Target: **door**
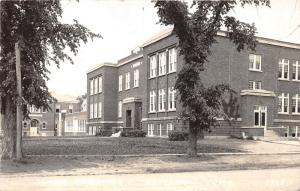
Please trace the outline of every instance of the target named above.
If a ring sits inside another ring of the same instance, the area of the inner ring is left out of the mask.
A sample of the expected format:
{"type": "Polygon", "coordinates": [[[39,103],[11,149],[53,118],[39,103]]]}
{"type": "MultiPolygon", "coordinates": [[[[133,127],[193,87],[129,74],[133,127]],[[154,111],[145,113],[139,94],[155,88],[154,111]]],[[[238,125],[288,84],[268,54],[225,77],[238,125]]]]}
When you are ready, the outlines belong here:
{"type": "Polygon", "coordinates": [[[126,127],[131,127],[131,112],[132,114],[131,110],[126,110],[126,127]]]}
{"type": "Polygon", "coordinates": [[[39,134],[39,121],[35,119],[34,118],[31,122],[30,131],[30,136],[38,136],[39,134]]]}
{"type": "Polygon", "coordinates": [[[267,124],[267,107],[265,106],[254,106],[254,126],[257,127],[262,127],[266,128],[267,124]]]}

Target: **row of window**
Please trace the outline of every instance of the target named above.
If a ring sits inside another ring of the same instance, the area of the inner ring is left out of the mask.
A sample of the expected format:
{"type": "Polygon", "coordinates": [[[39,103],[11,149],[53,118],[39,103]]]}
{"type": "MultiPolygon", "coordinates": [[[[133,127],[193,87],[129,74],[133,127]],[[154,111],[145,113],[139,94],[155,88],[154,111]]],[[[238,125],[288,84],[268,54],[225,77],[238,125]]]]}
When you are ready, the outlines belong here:
{"type": "Polygon", "coordinates": [[[91,103],[90,106],[90,116],[91,120],[93,118],[101,118],[102,116],[102,102],[97,102],[99,103],[91,103]]]}
{"type": "Polygon", "coordinates": [[[292,68],[292,73],[291,80],[293,80],[300,81],[300,66],[299,62],[295,60],[282,59],[279,61],[279,65],[278,78],[284,80],[288,80],[290,79],[290,75],[289,73],[290,65],[292,68]]]}
{"type": "Polygon", "coordinates": [[[93,94],[101,93],[102,91],[102,82],[103,84],[102,76],[98,76],[100,77],[96,77],[92,79],[90,79],[90,95],[95,95],[93,94]]]}
{"type": "MultiPolygon", "coordinates": [[[[56,104],[55,107],[55,111],[56,113],[60,113],[61,111],[61,109],[60,104],[56,104]]],[[[73,113],[73,105],[72,104],[68,106],[68,113],[73,113]]]]}
{"type": "MultiPolygon", "coordinates": [[[[138,87],[139,87],[139,69],[135,69],[134,72],[133,88],[138,87]]],[[[130,72],[127,72],[125,75],[125,90],[131,89],[130,88],[130,72]]],[[[121,75],[119,75],[119,91],[122,91],[123,89],[123,76],[121,75]]]]}
{"type": "MultiPolygon", "coordinates": [[[[292,71],[291,80],[298,81],[300,81],[300,65],[299,61],[286,59],[281,59],[279,60],[278,73],[278,79],[285,80],[289,80],[290,78],[290,66],[292,67],[292,71]]],[[[262,71],[261,67],[262,63],[261,55],[249,54],[249,70],[254,71],[262,71]]]]}
{"type": "Polygon", "coordinates": [[[163,124],[159,124],[155,126],[153,125],[155,124],[148,124],[147,129],[147,136],[151,137],[154,136],[158,136],[163,137],[168,136],[170,132],[174,130],[174,127],[172,123],[167,123],[167,124],[165,127],[163,124]]]}
{"type": "Polygon", "coordinates": [[[27,107],[30,113],[46,113],[47,111],[47,110],[43,108],[44,109],[38,109],[34,106],[29,106],[27,107]]]}
{"type": "MultiPolygon", "coordinates": [[[[23,122],[23,128],[26,129],[30,126],[29,125],[27,122],[23,122]]],[[[46,129],[46,122],[43,122],[41,125],[42,130],[43,129],[46,129]]]]}
{"type": "Polygon", "coordinates": [[[171,48],[171,49],[164,51],[152,56],[151,55],[149,59],[150,61],[150,78],[156,77],[157,75],[157,63],[158,65],[158,76],[163,75],[165,75],[167,71],[167,61],[168,63],[168,72],[171,73],[176,72],[177,66],[177,49],[175,48],[171,48]],[[158,58],[158,64],[157,61],[157,56],[158,58]],[[168,54],[168,58],[167,56],[168,54]]]}
{"type": "MultiPolygon", "coordinates": [[[[278,96],[278,113],[284,114],[288,114],[289,112],[289,94],[287,93],[283,93],[278,96]]],[[[298,94],[297,94],[292,97],[292,114],[300,114],[300,95],[298,94]]]]}
{"type": "Polygon", "coordinates": [[[66,120],[65,124],[66,123],[65,133],[66,132],[86,132],[86,120],[66,120]]]}
{"type": "MultiPolygon", "coordinates": [[[[176,99],[175,97],[176,93],[176,89],[175,91],[174,87],[169,87],[168,90],[168,110],[171,111],[175,111],[176,109],[176,99]]],[[[158,111],[161,112],[165,111],[166,109],[166,90],[164,89],[159,89],[158,92],[158,111]]],[[[149,112],[156,112],[156,100],[157,100],[156,96],[156,92],[157,91],[154,90],[150,91],[150,97],[149,112]]]]}

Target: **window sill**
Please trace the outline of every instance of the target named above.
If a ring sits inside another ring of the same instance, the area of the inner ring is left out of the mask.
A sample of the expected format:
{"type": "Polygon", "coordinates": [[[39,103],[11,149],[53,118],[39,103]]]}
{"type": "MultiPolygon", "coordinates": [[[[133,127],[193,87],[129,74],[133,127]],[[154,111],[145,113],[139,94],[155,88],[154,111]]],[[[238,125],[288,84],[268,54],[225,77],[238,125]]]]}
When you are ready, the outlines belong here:
{"type": "Polygon", "coordinates": [[[278,112],[278,114],[283,115],[289,115],[289,113],[286,113],[278,112]]]}
{"type": "Polygon", "coordinates": [[[292,113],[292,115],[296,115],[300,116],[300,113],[292,113]]]}
{"type": "Polygon", "coordinates": [[[291,81],[289,79],[279,78],[277,79],[280,81],[291,81]]]}
{"type": "Polygon", "coordinates": [[[157,113],[162,113],[167,111],[165,110],[161,110],[157,111],[157,113]]]}
{"type": "Polygon", "coordinates": [[[153,76],[149,77],[149,80],[152,79],[156,78],[158,76],[153,76]]]}
{"type": "Polygon", "coordinates": [[[168,74],[172,74],[178,72],[176,70],[174,71],[169,71],[168,74]]]}
{"type": "Polygon", "coordinates": [[[167,111],[171,112],[175,112],[177,110],[175,109],[170,109],[167,111]]]}
{"type": "Polygon", "coordinates": [[[161,77],[166,75],[166,73],[162,74],[160,74],[156,77],[161,77]]]}
{"type": "Polygon", "coordinates": [[[155,111],[150,111],[147,113],[151,114],[158,113],[155,111]]]}
{"type": "Polygon", "coordinates": [[[140,87],[138,86],[134,86],[133,89],[138,88],[140,87]]]}
{"type": "Polygon", "coordinates": [[[249,69],[249,71],[254,72],[262,72],[260,73],[264,72],[261,70],[249,69]]]}
{"type": "Polygon", "coordinates": [[[127,91],[131,89],[129,88],[127,89],[124,90],[127,91]]]}
{"type": "Polygon", "coordinates": [[[300,80],[293,79],[290,81],[296,82],[300,82],[300,80]]]}

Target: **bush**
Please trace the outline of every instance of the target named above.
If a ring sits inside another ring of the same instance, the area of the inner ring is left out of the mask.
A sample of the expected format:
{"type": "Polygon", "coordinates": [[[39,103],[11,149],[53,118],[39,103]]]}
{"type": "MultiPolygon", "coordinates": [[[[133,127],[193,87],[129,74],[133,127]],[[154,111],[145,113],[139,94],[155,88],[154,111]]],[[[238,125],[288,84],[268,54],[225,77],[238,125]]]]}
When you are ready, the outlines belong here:
{"type": "Polygon", "coordinates": [[[112,132],[108,130],[101,130],[95,134],[95,136],[108,137],[110,137],[112,134],[112,132]]]}
{"type": "Polygon", "coordinates": [[[188,132],[178,131],[173,131],[169,133],[169,140],[172,141],[183,141],[188,140],[188,136],[189,136],[188,132]]]}
{"type": "Polygon", "coordinates": [[[122,137],[144,137],[146,136],[146,132],[145,131],[134,129],[136,130],[128,130],[122,131],[121,136],[122,137]]]}

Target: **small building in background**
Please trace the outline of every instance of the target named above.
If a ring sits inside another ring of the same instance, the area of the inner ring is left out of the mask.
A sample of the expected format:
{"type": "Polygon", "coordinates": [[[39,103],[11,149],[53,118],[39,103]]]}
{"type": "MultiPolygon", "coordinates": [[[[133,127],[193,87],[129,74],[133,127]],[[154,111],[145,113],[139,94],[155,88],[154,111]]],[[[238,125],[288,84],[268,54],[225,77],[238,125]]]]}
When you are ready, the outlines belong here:
{"type": "Polygon", "coordinates": [[[51,104],[50,105],[51,110],[48,111],[44,109],[38,109],[34,106],[28,106],[29,114],[29,119],[23,120],[23,136],[80,136],[87,135],[86,124],[86,119],[87,117],[86,110],[82,110],[84,101],[80,102],[76,97],[65,95],[61,95],[56,93],[52,93],[52,95],[57,101],[51,104]]]}

